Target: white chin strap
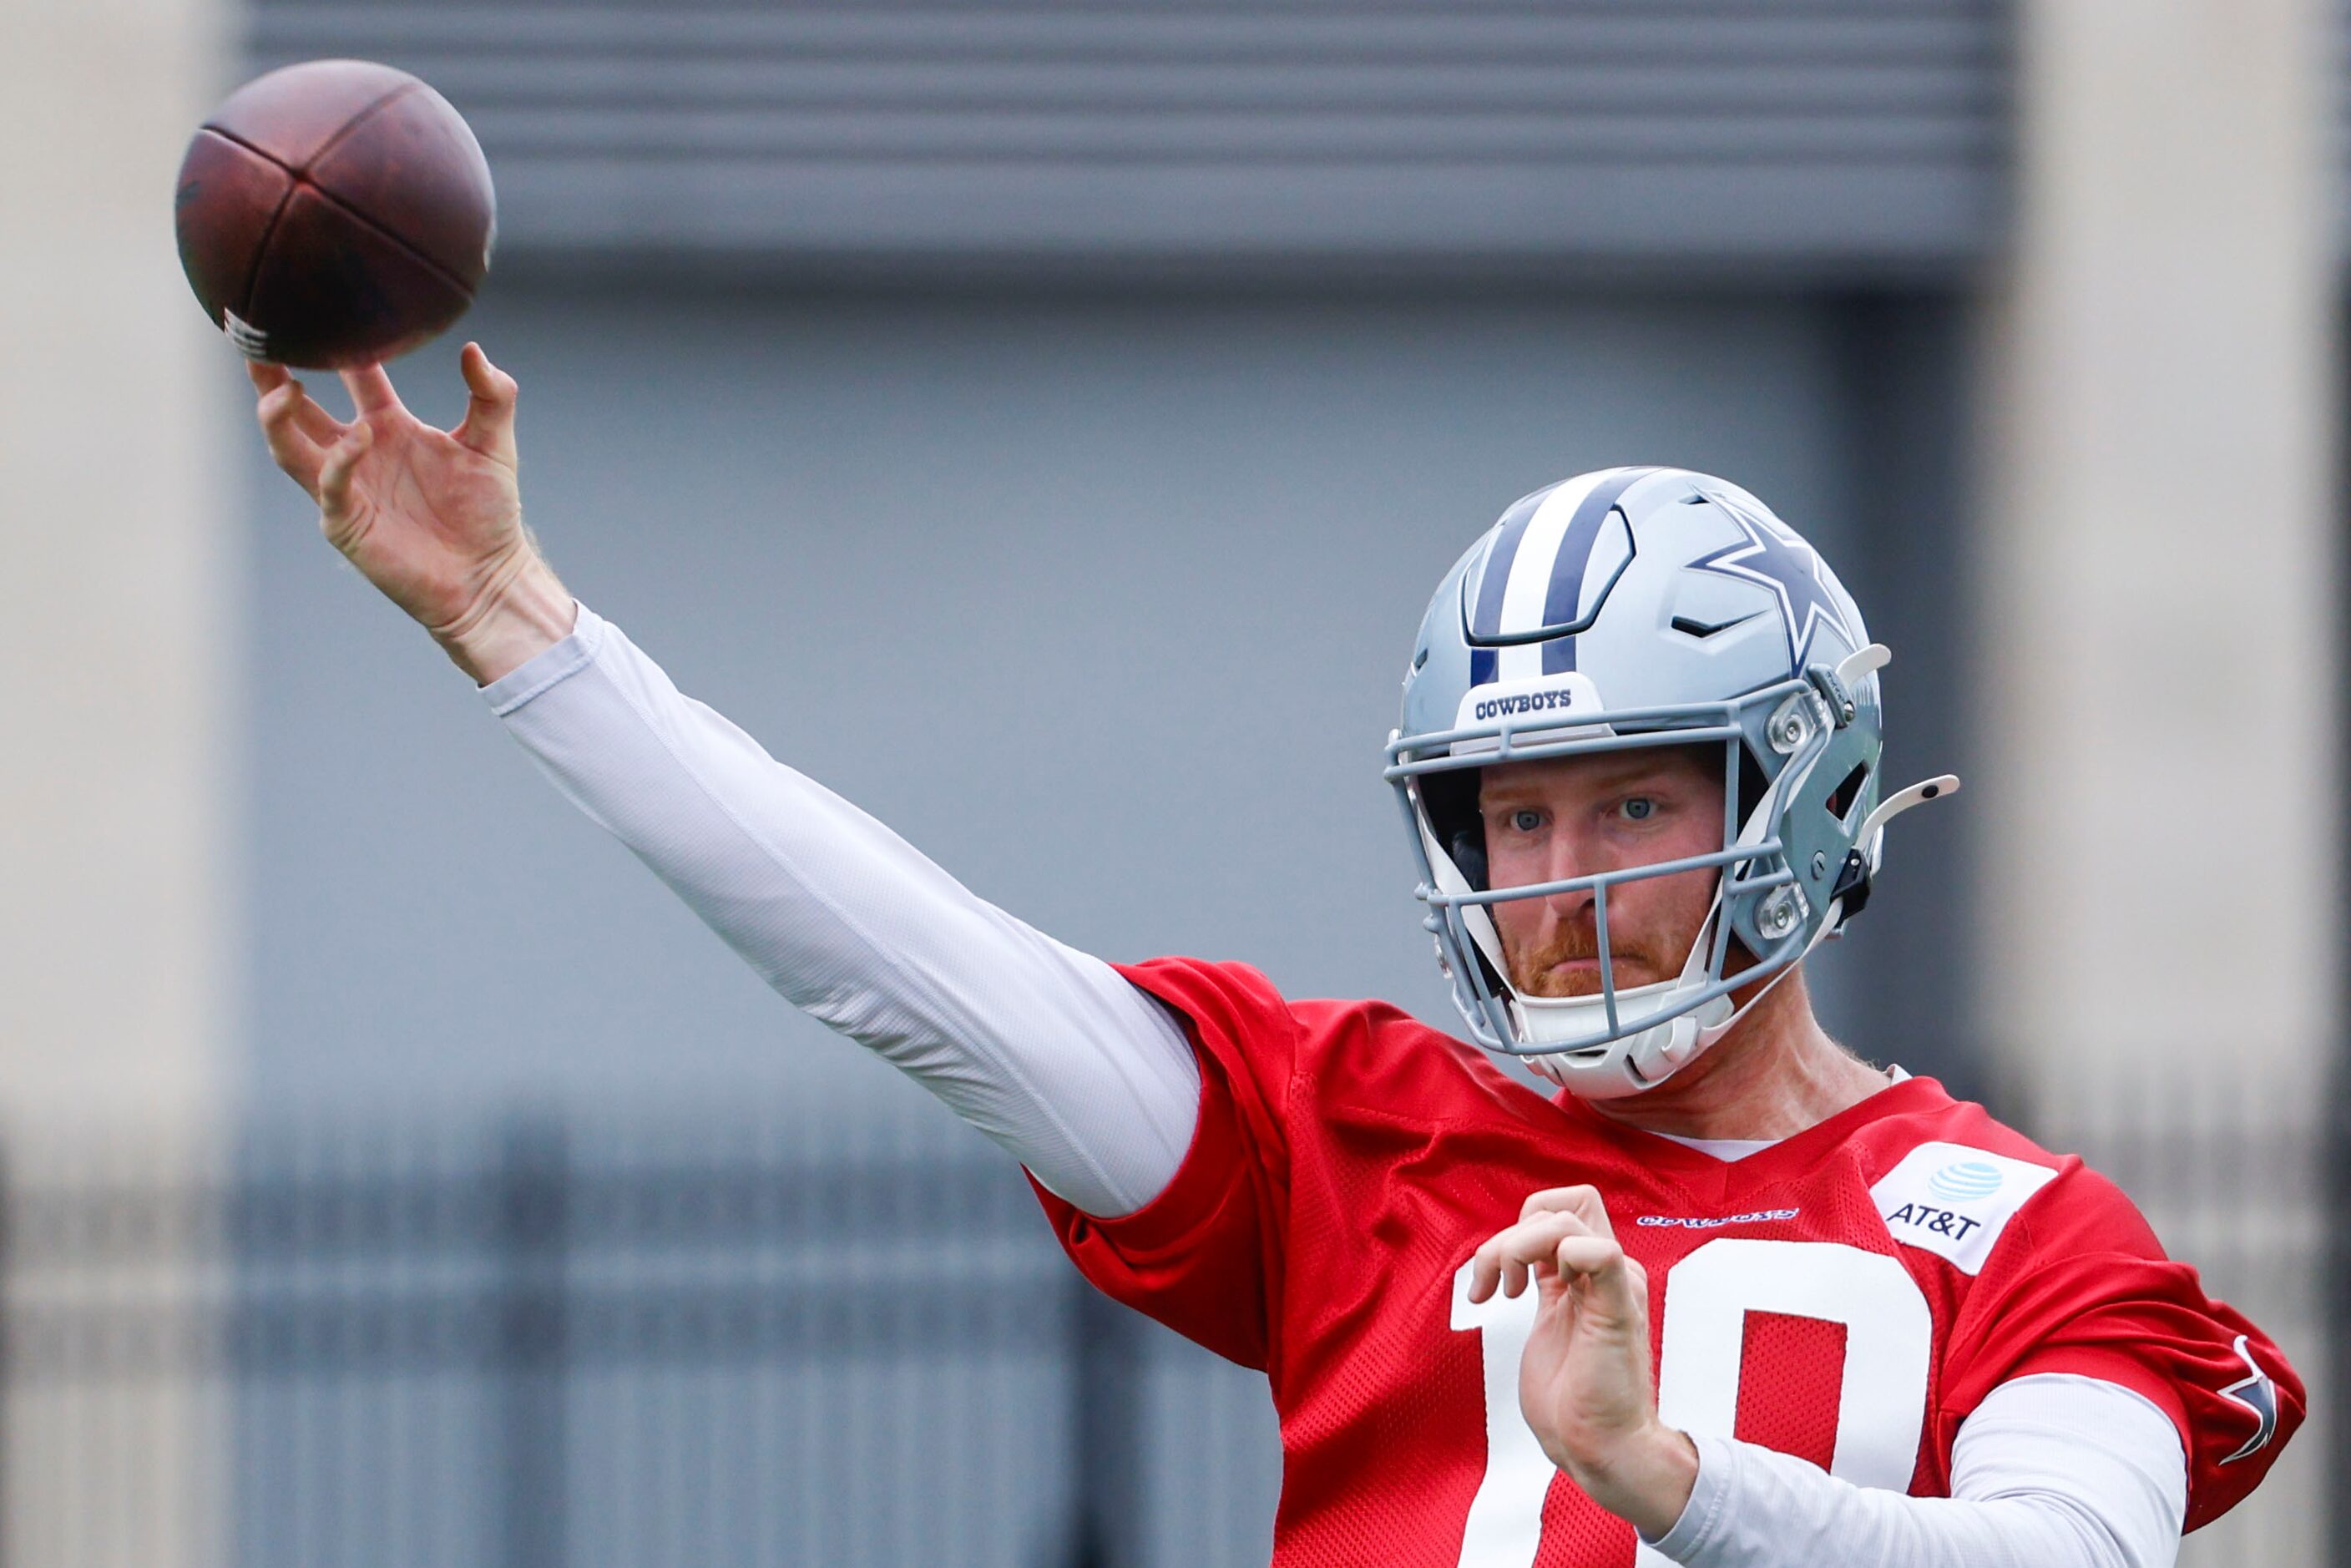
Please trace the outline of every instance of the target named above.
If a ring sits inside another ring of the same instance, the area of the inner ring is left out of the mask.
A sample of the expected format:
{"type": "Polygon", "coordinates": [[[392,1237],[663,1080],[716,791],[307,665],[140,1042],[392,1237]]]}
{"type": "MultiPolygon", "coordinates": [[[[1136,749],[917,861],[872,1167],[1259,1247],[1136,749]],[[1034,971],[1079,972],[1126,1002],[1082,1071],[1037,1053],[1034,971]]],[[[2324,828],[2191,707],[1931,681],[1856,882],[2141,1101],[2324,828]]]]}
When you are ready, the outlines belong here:
{"type": "MultiPolygon", "coordinates": [[[[1698,1008],[1643,1027],[1643,1021],[1672,1008],[1692,989],[1707,984],[1704,957],[1719,908],[1719,895],[1695,941],[1680,975],[1673,979],[1618,989],[1614,995],[1618,1025],[1629,1032],[1601,1045],[1524,1057],[1532,1070],[1589,1099],[1611,1098],[1635,1092],[1666,1078],[1709,1045],[1736,1017],[1729,997],[1719,997],[1698,1008]]],[[[1608,1030],[1607,999],[1599,993],[1554,998],[1523,996],[1511,989],[1507,1002],[1526,1044],[1538,1045],[1587,1039],[1608,1030]]]]}

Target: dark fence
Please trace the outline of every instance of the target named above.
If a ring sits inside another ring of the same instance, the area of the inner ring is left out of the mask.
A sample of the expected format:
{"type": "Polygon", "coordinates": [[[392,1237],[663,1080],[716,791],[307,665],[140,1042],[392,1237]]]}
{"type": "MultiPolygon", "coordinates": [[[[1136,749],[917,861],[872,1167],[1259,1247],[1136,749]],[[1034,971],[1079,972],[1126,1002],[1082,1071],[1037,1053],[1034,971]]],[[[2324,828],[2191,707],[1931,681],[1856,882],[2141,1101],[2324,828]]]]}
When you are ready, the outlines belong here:
{"type": "MultiPolygon", "coordinates": [[[[706,1123],[652,1137],[545,1118],[402,1143],[317,1136],[286,1148],[257,1137],[223,1177],[23,1167],[0,1184],[0,1465],[14,1563],[218,1561],[261,1568],[649,1568],[809,1564],[1237,1565],[1265,1561],[1277,1459],[1262,1383],[1153,1329],[1079,1285],[1016,1170],[995,1150],[933,1114],[893,1141],[775,1137],[706,1123]],[[120,1523],[142,1464],[187,1462],[188,1432],[213,1473],[187,1490],[218,1494],[217,1552],[161,1551],[179,1521],[120,1523]],[[175,1421],[181,1437],[149,1439],[141,1426],[175,1421]]],[[[2137,1198],[2169,1247],[2270,1329],[2311,1377],[2320,1410],[2345,1294],[2334,1198],[2351,1193],[2325,1115],[2306,1105],[2109,1096],[2084,1108],[2041,1107],[2017,1117],[2053,1146],[2081,1148],[2137,1198]]],[[[2250,1507],[2189,1542],[2182,1563],[2320,1563],[2336,1458],[2314,1426],[2250,1507]]]]}
{"type": "MultiPolygon", "coordinates": [[[[226,1560],[250,1564],[552,1567],[591,1564],[1136,1563],[1150,1368],[1169,1362],[1197,1384],[1196,1356],[1080,1286],[1015,1168],[953,1127],[936,1146],[808,1158],[730,1149],[584,1154],[559,1121],[529,1119],[454,1159],[336,1150],[257,1159],[218,1183],[32,1182],[6,1193],[7,1396],[103,1404],[114,1390],[172,1385],[213,1392],[228,1443],[226,1560]]],[[[1235,1542],[1263,1561],[1263,1520],[1235,1542]]]]}

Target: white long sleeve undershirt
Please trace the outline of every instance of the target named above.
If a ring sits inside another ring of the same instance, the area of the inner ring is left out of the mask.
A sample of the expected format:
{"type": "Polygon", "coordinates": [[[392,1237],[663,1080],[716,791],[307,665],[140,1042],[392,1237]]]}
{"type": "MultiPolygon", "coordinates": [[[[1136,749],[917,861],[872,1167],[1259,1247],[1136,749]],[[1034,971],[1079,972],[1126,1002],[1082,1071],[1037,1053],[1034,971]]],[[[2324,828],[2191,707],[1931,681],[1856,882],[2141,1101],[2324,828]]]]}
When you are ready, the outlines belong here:
{"type": "MultiPolygon", "coordinates": [[[[1182,1162],[1198,1111],[1199,1067],[1176,1019],[1101,960],[1065,946],[980,899],[872,818],[774,758],[719,714],[686,697],[617,629],[581,606],[572,634],[482,692],[513,735],[568,799],[631,849],[786,998],[890,1061],[1082,1211],[1110,1217],[1134,1211],[1164,1189],[1182,1162]]],[[[2170,1420],[2137,1394],[2095,1379],[2041,1375],[2001,1385],[1960,1427],[1950,1499],[1917,1499],[1849,1485],[1802,1461],[1733,1440],[1700,1437],[1698,1481],[1681,1521],[1652,1550],[1692,1568],[2168,1568],[2184,1516],[2185,1459],[2170,1420]]]]}
{"type": "Polygon", "coordinates": [[[1697,1435],[1700,1472],[1682,1517],[1653,1549],[1686,1568],[1794,1568],[1798,1565],[1898,1565],[1907,1568],[2172,1568],[2185,1513],[2186,1458],[2172,1420],[2141,1395],[2110,1382],[2070,1375],[2037,1375],[2001,1384],[1963,1422],[1955,1443],[1949,1499],[1918,1498],[1837,1480],[1807,1461],[1733,1439],[1697,1435]]]}
{"type": "Polygon", "coordinates": [[[1200,1092],[1199,1066],[1174,1018],[1101,960],[1066,946],[981,900],[875,819],[768,755],[754,739],[705,706],[684,697],[653,660],[583,605],[571,635],[482,692],[512,734],[575,806],[622,841],[787,999],[886,1059],[1023,1163],[1049,1189],[1088,1213],[1115,1217],[1141,1207],[1171,1181],[1190,1142],[1200,1092]]]}

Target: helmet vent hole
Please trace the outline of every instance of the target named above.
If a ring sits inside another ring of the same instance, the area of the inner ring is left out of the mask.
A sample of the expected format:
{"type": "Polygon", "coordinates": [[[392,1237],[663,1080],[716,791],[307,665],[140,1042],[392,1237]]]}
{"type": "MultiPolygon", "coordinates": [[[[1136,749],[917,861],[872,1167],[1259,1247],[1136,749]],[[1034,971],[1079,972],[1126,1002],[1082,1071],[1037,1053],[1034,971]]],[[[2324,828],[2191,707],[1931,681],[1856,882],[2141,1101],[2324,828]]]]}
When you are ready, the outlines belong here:
{"type": "Polygon", "coordinates": [[[1705,640],[1741,623],[1753,617],[1740,616],[1717,622],[1709,622],[1683,615],[1676,615],[1669,623],[1672,630],[1698,640],[1705,640]]]}
{"type": "Polygon", "coordinates": [[[1868,765],[1865,762],[1856,765],[1837,786],[1828,798],[1826,807],[1829,816],[1842,823],[1851,815],[1868,776],[1868,765]]]}

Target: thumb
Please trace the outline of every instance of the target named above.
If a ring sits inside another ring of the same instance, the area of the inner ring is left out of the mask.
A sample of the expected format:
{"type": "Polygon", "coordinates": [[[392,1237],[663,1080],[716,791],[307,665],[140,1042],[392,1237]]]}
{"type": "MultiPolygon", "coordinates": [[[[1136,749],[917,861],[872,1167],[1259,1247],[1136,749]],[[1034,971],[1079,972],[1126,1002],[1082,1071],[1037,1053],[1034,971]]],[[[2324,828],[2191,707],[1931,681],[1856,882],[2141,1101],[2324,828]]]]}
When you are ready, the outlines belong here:
{"type": "Polygon", "coordinates": [[[519,385],[513,377],[491,363],[477,343],[468,341],[461,354],[461,371],[470,393],[465,417],[452,435],[470,449],[512,466],[515,462],[514,418],[519,385]]]}

